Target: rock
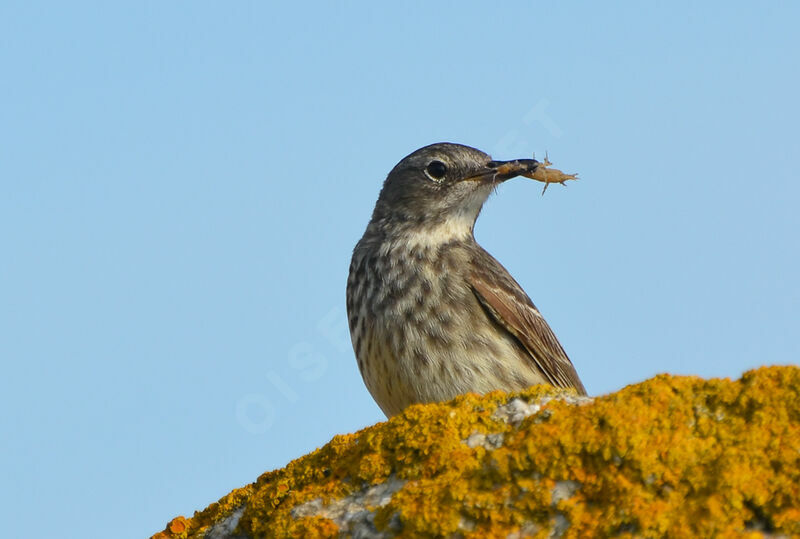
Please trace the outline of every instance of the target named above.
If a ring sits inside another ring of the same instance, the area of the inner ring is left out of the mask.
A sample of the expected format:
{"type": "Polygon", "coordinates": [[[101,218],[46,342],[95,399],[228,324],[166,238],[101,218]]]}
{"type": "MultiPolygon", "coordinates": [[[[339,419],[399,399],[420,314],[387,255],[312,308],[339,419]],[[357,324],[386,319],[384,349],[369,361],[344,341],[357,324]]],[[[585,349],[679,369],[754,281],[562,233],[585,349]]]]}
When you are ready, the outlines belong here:
{"type": "Polygon", "coordinates": [[[431,536],[478,537],[563,537],[618,536],[640,537],[781,536],[800,535],[800,368],[770,367],[747,372],[737,381],[663,375],[595,399],[541,385],[517,394],[464,395],[450,402],[412,406],[395,418],[353,434],[337,436],[324,447],[233,492],[189,519],[178,517],[153,538],[331,537],[341,534],[357,537],[431,536]]]}

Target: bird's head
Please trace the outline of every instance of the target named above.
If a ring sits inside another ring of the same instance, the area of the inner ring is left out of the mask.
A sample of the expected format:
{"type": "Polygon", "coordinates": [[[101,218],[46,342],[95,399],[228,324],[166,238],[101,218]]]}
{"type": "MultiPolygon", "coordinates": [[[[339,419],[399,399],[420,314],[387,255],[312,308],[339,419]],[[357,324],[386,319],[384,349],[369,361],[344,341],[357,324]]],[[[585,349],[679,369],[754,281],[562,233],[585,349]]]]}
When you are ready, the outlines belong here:
{"type": "Polygon", "coordinates": [[[506,180],[525,173],[533,173],[539,164],[535,159],[524,159],[509,161],[495,161],[487,154],[472,147],[450,143],[436,143],[417,150],[401,160],[391,171],[385,181],[372,218],[373,223],[381,222],[397,229],[437,231],[444,236],[461,236],[472,233],[472,229],[483,205],[494,187],[506,180]]]}

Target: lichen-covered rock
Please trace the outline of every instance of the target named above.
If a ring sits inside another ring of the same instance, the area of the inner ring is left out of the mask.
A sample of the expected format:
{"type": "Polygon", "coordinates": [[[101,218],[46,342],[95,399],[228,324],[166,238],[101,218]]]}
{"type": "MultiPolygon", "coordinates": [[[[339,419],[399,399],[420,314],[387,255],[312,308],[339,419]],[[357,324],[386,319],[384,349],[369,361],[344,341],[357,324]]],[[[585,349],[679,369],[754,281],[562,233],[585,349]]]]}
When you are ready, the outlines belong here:
{"type": "Polygon", "coordinates": [[[518,394],[465,395],[447,403],[412,406],[397,417],[354,434],[338,436],[322,448],[235,491],[188,519],[179,516],[154,538],[327,537],[343,534],[359,537],[529,537],[579,537],[602,536],[661,537],[800,536],[800,368],[770,367],[747,372],[738,381],[662,375],[606,396],[590,399],[540,385],[518,394]]]}

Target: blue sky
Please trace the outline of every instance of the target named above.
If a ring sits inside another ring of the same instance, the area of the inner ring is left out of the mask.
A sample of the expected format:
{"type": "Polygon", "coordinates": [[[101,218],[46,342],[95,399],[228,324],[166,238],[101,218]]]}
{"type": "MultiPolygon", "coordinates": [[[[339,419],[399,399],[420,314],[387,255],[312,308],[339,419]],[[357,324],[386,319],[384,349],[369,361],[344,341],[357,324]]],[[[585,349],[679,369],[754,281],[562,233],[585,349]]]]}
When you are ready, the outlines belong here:
{"type": "Polygon", "coordinates": [[[797,3],[690,2],[602,4],[590,2],[424,3],[269,4],[256,2],[0,3],[0,357],[0,453],[2,522],[8,537],[143,537],[160,530],[171,517],[203,508],[231,490],[327,442],[334,434],[353,431],[384,419],[361,382],[345,328],[344,291],[350,252],[367,223],[383,178],[398,160],[420,146],[443,140],[470,144],[503,159],[548,155],[561,170],[580,173],[582,180],[540,196],[541,185],[524,179],[507,182],[488,203],[475,229],[478,240],[506,266],[534,299],[566,348],[590,393],[602,394],[662,372],[732,378],[755,366],[798,361],[800,188],[797,179],[800,72],[797,3]]]}

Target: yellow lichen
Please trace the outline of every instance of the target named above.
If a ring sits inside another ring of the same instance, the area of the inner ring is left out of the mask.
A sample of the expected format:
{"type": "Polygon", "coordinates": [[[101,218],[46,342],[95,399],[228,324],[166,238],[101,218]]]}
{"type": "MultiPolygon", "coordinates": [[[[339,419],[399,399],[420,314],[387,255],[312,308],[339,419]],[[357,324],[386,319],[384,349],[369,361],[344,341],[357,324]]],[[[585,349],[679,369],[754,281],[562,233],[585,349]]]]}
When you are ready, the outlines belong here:
{"type": "MultiPolygon", "coordinates": [[[[173,520],[157,537],[195,537],[241,506],[246,506],[238,530],[250,537],[331,537],[340,533],[334,521],[319,517],[292,517],[291,508],[315,499],[335,500],[395,477],[405,482],[386,505],[375,509],[375,525],[386,530],[392,521],[400,523],[405,536],[505,537],[511,533],[546,537],[559,520],[565,524],[564,537],[617,535],[621,536],[728,537],[757,530],[800,536],[800,368],[774,367],[749,371],[738,381],[662,375],[579,406],[554,398],[516,427],[493,417],[495,410],[511,398],[503,393],[461,396],[450,402],[413,406],[390,420],[351,435],[337,436],[324,447],[258,479],[254,484],[238,489],[190,519],[173,520]],[[503,433],[503,443],[498,448],[470,447],[464,441],[473,433],[503,433]]],[[[516,395],[529,402],[560,394],[553,387],[537,386],[516,395]]]]}

